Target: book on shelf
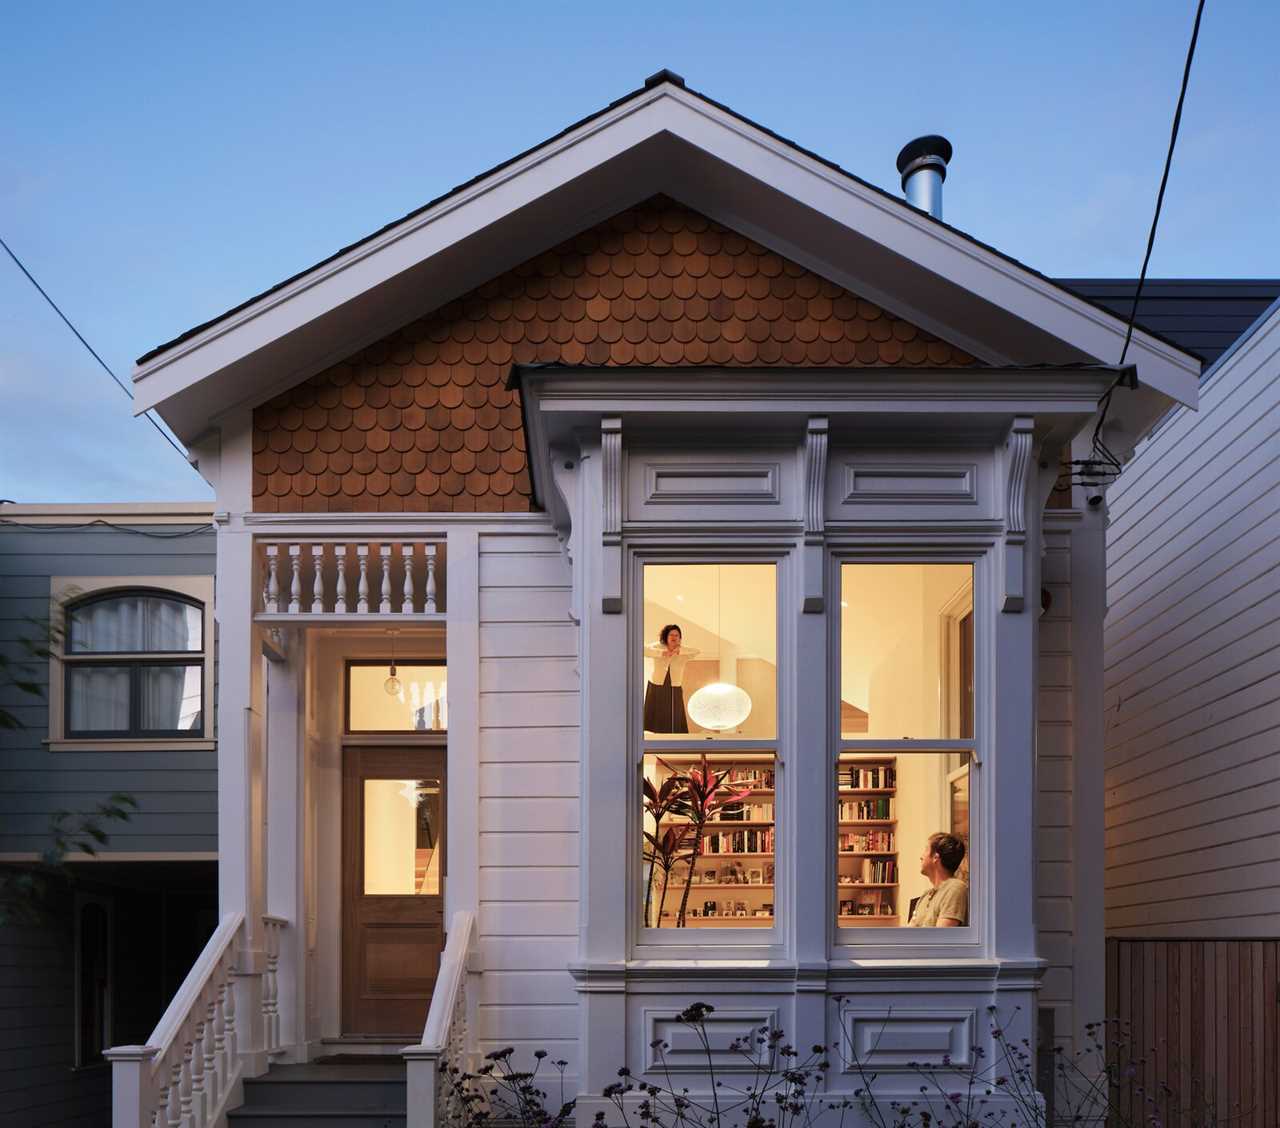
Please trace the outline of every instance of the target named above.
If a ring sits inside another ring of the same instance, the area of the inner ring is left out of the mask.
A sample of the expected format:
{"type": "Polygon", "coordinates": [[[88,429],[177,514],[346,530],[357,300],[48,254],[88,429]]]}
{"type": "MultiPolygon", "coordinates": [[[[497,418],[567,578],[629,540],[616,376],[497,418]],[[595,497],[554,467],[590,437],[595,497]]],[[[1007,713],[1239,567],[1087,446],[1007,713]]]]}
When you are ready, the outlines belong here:
{"type": "Polygon", "coordinates": [[[844,786],[850,789],[862,790],[867,789],[891,789],[896,787],[896,767],[892,765],[877,765],[871,766],[847,765],[844,770],[844,786]]]}
{"type": "Polygon", "coordinates": [[[841,885],[858,884],[892,884],[898,882],[898,869],[896,857],[875,858],[871,857],[862,857],[849,860],[842,864],[839,879],[841,885]]]}
{"type": "Polygon", "coordinates": [[[839,820],[843,822],[892,819],[896,818],[896,798],[892,796],[879,796],[871,798],[856,800],[842,800],[839,804],[839,820]]]}
{"type": "Polygon", "coordinates": [[[731,831],[713,832],[704,836],[702,852],[707,855],[772,853],[774,846],[774,830],[762,827],[731,831]]]}
{"type": "Polygon", "coordinates": [[[896,851],[896,835],[893,830],[876,829],[864,831],[842,831],[838,837],[838,848],[841,853],[891,853],[896,851]]]}

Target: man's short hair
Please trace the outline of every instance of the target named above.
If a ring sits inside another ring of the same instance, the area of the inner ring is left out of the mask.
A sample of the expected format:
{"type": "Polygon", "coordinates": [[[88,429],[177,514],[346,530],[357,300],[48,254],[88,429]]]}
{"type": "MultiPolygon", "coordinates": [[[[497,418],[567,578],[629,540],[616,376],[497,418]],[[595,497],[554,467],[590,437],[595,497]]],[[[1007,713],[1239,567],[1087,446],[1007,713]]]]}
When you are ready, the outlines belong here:
{"type": "Polygon", "coordinates": [[[965,856],[966,850],[962,840],[951,834],[939,832],[931,835],[928,841],[932,853],[937,854],[943,866],[949,873],[954,874],[959,868],[965,856]]]}

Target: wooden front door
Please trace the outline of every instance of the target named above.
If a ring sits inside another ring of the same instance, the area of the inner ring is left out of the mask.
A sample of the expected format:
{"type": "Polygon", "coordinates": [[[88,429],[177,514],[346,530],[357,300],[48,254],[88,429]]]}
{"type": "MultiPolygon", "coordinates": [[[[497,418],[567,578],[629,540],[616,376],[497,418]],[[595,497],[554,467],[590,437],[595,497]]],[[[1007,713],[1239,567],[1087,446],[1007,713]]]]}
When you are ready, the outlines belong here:
{"type": "Polygon", "coordinates": [[[445,828],[445,752],[443,748],[348,748],[344,750],[343,853],[342,1021],[344,1034],[421,1037],[444,943],[443,903],[445,828]]]}

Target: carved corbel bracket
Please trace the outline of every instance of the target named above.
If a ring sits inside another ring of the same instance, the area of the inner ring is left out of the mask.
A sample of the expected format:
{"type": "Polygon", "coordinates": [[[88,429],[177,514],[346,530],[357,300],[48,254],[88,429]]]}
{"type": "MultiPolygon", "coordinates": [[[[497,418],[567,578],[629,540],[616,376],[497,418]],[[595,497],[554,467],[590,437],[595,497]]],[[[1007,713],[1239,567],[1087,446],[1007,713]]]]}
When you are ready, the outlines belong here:
{"type": "Polygon", "coordinates": [[[1002,611],[1014,613],[1021,612],[1026,604],[1026,567],[1027,513],[1033,454],[1033,418],[1020,416],[1013,420],[1005,442],[1005,530],[1002,554],[1002,611]]]}
{"type": "Polygon", "coordinates": [[[622,420],[616,416],[601,420],[602,560],[602,613],[619,615],[623,610],[622,583],[622,442],[622,420]]]}
{"type": "Polygon", "coordinates": [[[803,590],[803,613],[822,613],[825,608],[825,577],[824,556],[825,534],[825,490],[828,450],[828,419],[824,417],[811,417],[807,423],[805,455],[804,504],[804,543],[802,552],[803,590]]]}
{"type": "Polygon", "coordinates": [[[580,573],[582,554],[578,543],[579,535],[573,519],[577,506],[581,482],[579,452],[568,447],[554,445],[550,451],[553,488],[557,496],[556,516],[553,521],[561,546],[570,565],[573,581],[570,616],[574,623],[582,623],[582,586],[580,573]]]}
{"type": "Polygon", "coordinates": [[[290,659],[291,638],[292,632],[282,626],[266,626],[261,632],[262,652],[272,663],[288,665],[290,659]]]}

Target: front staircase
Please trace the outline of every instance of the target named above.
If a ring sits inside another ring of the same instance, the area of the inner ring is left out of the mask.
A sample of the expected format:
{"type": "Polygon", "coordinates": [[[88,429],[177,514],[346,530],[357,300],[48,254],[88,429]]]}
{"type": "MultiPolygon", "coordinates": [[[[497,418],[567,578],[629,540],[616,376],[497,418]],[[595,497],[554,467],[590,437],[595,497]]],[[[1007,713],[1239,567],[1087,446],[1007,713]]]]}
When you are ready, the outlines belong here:
{"type": "Polygon", "coordinates": [[[353,1055],[343,1055],[341,1061],[318,1060],[309,1064],[273,1065],[264,1076],[244,1080],[244,1103],[227,1115],[228,1128],[406,1128],[406,1063],[399,1057],[370,1056],[367,1061],[353,1060],[353,1055]]]}

